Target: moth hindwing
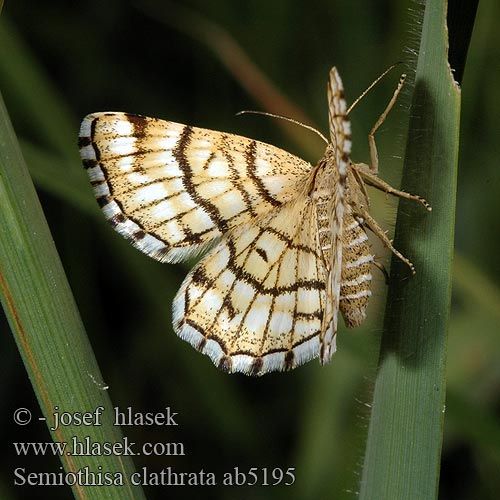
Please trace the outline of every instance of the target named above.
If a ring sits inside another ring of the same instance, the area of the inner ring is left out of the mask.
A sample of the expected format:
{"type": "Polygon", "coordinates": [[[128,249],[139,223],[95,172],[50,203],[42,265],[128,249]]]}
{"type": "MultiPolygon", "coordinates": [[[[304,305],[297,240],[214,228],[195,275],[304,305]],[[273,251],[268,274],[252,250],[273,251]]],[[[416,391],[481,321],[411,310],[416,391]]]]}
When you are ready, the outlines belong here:
{"type": "MultiPolygon", "coordinates": [[[[328,96],[330,137],[323,157],[315,166],[279,148],[244,137],[126,113],[107,112],[88,115],[82,122],[79,139],[81,156],[98,202],[111,225],[141,251],[162,262],[178,262],[202,253],[203,257],[185,278],[173,302],[173,323],[176,332],[225,371],[256,375],[279,370],[288,370],[319,356],[322,364],[330,361],[334,350],[339,309],[348,328],[363,323],[370,294],[372,256],[366,232],[367,227],[412,268],[411,263],[394,249],[384,232],[369,214],[365,182],[391,194],[417,200],[428,206],[423,199],[394,189],[379,179],[375,142],[371,140],[371,165],[353,163],[350,158],[351,134],[342,84],[337,69],[331,69],[328,85],[328,96]]],[[[401,81],[391,102],[371,132],[371,138],[395,100],[401,86],[401,81]]]]}

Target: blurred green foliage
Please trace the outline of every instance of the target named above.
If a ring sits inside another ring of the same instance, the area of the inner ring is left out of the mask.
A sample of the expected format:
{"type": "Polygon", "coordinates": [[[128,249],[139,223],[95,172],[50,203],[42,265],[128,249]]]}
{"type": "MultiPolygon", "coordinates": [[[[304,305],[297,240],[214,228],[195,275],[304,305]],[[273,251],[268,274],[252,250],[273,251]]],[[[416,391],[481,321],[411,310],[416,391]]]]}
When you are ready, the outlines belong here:
{"type": "MultiPolygon", "coordinates": [[[[265,77],[318,127],[326,130],[326,76],[334,63],[343,77],[347,99],[352,102],[377,75],[394,62],[405,58],[405,44],[415,33],[411,11],[420,8],[410,1],[257,1],[181,2],[203,18],[199,25],[176,3],[157,1],[89,1],[78,3],[50,0],[46,2],[6,2],[0,28],[0,86],[37,186],[44,209],[114,405],[155,412],[169,406],[178,412],[179,427],[131,427],[123,430],[135,442],[184,442],[186,456],[135,457],[136,468],[223,472],[235,469],[297,467],[294,487],[230,488],[215,487],[203,489],[203,498],[354,498],[358,487],[377,358],[385,289],[380,275],[365,325],[354,331],[339,330],[338,351],[330,365],[321,369],[316,361],[287,374],[272,374],[260,379],[225,375],[172,333],[170,303],[189,266],[159,265],[133,249],[107,226],[97,207],[79,160],[76,142],[80,118],[92,111],[123,110],[237,133],[276,144],[315,162],[323,150],[302,130],[303,141],[292,140],[275,121],[260,117],[233,115],[241,109],[263,109],[250,95],[241,69],[230,72],[222,54],[213,43],[221,31],[206,30],[205,20],[215,24],[234,40],[265,77]]],[[[460,157],[453,301],[448,354],[448,398],[440,499],[496,498],[500,488],[498,472],[500,465],[500,266],[495,262],[500,248],[500,181],[497,134],[500,127],[500,34],[496,28],[500,5],[494,0],[481,1],[463,80],[460,157]]],[[[6,322],[2,320],[2,440],[8,444],[0,472],[0,496],[5,499],[30,498],[34,490],[13,487],[12,469],[18,466],[34,471],[58,471],[59,462],[52,457],[16,457],[9,442],[51,440],[42,421],[22,429],[12,424],[12,411],[21,406],[38,409],[6,322]]],[[[367,134],[394,89],[397,74],[384,79],[353,111],[354,160],[368,160],[367,134]]],[[[382,177],[397,185],[403,141],[395,112],[378,133],[382,177]]],[[[202,489],[145,487],[147,498],[192,498],[202,489]]],[[[390,229],[394,215],[394,205],[373,193],[374,216],[390,229]]],[[[69,498],[69,488],[37,489],[38,497],[69,498]]]]}

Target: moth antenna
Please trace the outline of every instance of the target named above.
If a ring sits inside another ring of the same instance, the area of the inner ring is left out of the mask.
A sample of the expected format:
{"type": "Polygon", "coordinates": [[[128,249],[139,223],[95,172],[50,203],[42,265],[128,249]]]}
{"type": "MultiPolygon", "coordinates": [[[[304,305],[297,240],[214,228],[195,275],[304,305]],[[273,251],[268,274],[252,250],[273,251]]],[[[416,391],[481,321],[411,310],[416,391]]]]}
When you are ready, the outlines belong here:
{"type": "Polygon", "coordinates": [[[402,64],[402,61],[395,63],[392,65],[387,69],[369,85],[355,101],[351,104],[346,113],[346,115],[350,115],[349,114],[355,106],[372,88],[394,68],[399,65],[402,64]]]}
{"type": "Polygon", "coordinates": [[[283,120],[290,122],[303,127],[315,133],[327,144],[329,144],[329,142],[323,134],[318,130],[313,127],[291,118],[271,113],[262,111],[250,110],[243,110],[235,114],[238,116],[244,114],[254,114],[266,116],[283,120]]]}

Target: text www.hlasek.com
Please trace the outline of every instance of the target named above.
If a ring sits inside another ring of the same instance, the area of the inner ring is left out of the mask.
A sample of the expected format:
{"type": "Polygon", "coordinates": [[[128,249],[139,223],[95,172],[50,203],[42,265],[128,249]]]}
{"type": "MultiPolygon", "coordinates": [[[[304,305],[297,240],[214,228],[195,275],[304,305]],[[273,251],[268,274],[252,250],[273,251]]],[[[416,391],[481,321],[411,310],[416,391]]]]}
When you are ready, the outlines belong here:
{"type": "Polygon", "coordinates": [[[132,442],[125,436],[122,441],[114,442],[93,442],[88,435],[81,441],[74,436],[70,442],[14,442],[13,445],[17,455],[25,455],[33,454],[37,455],[72,456],[133,456],[140,455],[169,456],[176,455],[181,456],[185,455],[184,444],[181,442],[171,442],[163,443],[159,442],[151,443],[147,442],[139,446],[132,442]]]}

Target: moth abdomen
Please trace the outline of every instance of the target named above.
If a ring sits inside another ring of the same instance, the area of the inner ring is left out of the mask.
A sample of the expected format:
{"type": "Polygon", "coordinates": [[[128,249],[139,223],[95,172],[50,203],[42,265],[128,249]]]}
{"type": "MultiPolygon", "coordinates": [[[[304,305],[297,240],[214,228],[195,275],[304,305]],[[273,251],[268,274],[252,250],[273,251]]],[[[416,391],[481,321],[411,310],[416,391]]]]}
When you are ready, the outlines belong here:
{"type": "Polygon", "coordinates": [[[344,217],[343,257],[341,280],[339,308],[342,313],[346,327],[353,328],[358,326],[365,320],[368,301],[371,295],[371,283],[372,279],[371,270],[371,264],[373,260],[373,256],[370,251],[367,234],[359,221],[354,218],[351,213],[344,217]]]}

